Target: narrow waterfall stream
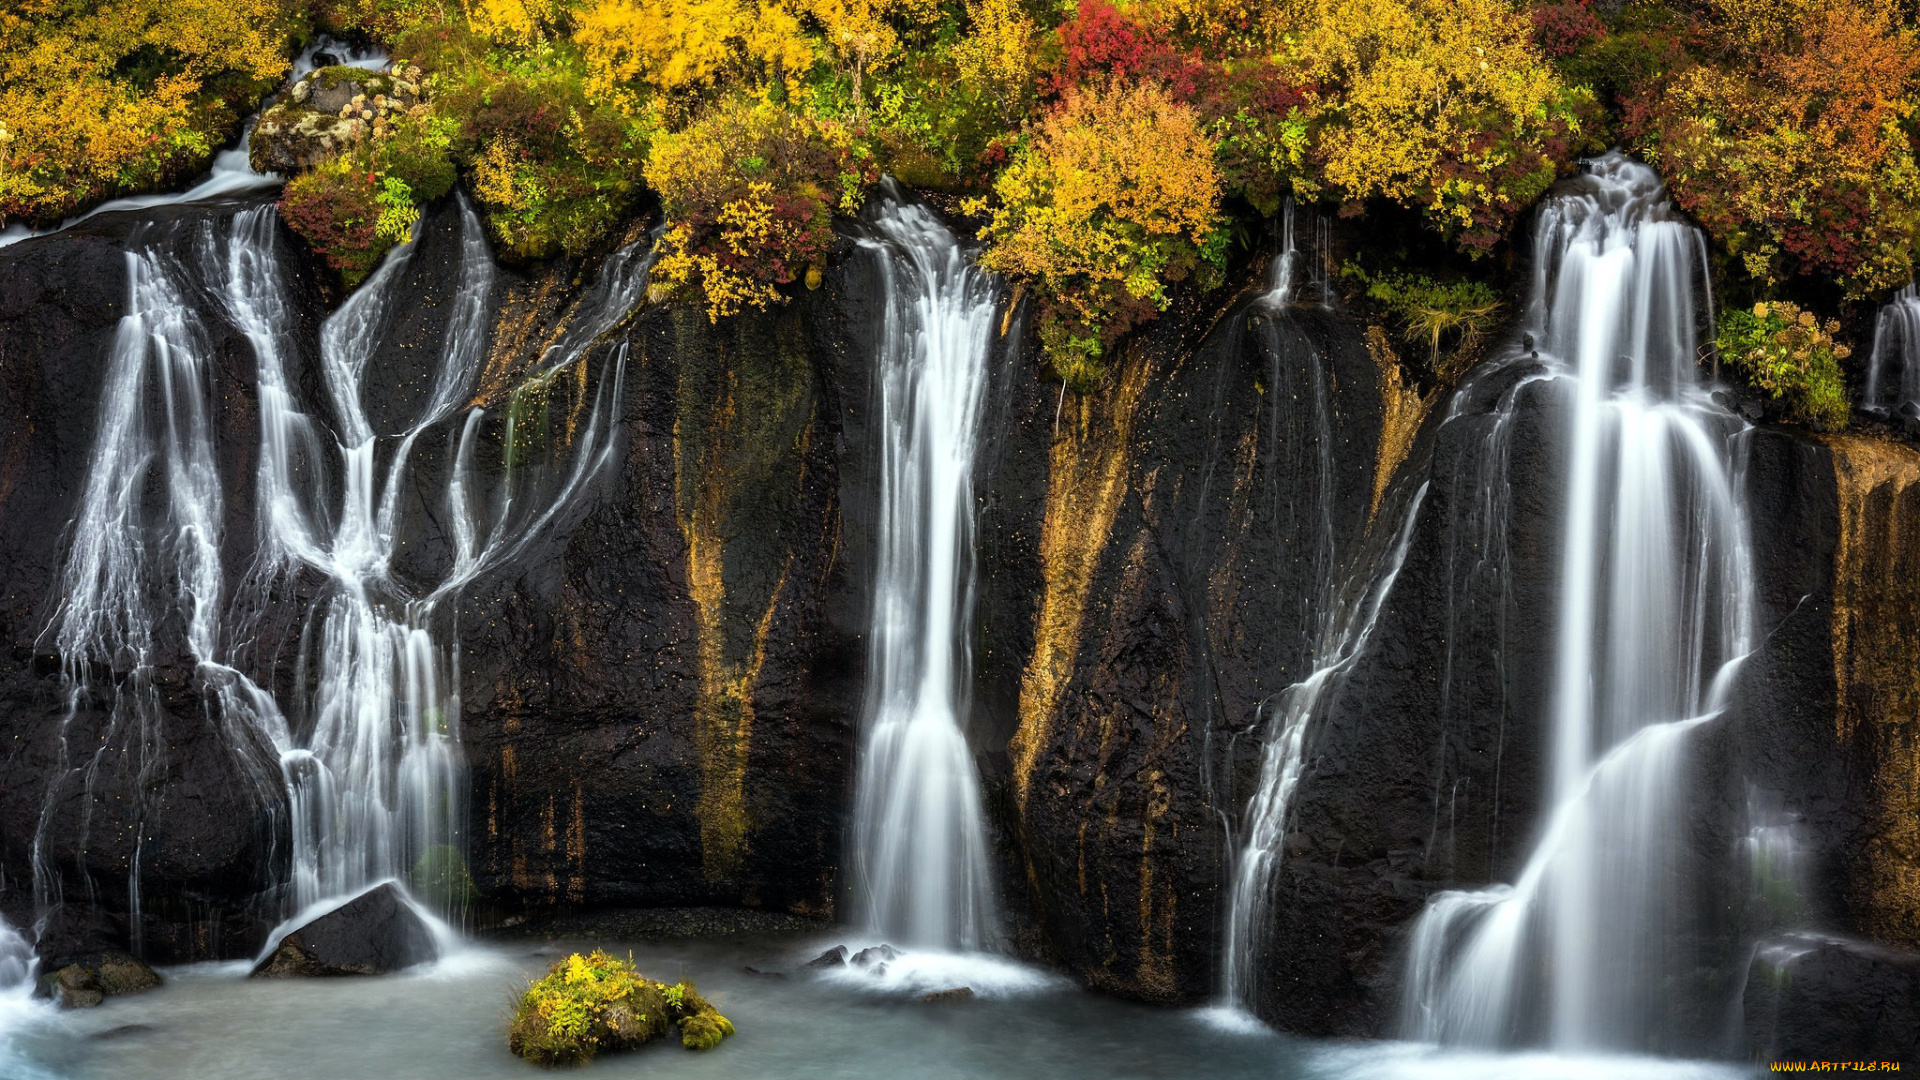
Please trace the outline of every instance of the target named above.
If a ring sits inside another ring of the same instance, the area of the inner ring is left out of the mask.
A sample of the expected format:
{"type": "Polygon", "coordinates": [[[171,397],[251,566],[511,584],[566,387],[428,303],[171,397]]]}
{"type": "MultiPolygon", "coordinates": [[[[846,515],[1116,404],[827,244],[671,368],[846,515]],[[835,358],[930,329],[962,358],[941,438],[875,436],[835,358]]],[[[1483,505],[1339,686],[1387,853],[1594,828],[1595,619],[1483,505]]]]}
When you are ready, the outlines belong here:
{"type": "Polygon", "coordinates": [[[1700,239],[1672,210],[1653,171],[1612,154],[1540,210],[1529,321],[1549,378],[1561,385],[1571,426],[1563,473],[1566,496],[1553,690],[1549,702],[1548,819],[1516,884],[1435,896],[1414,931],[1407,971],[1403,1027],[1413,1038],[1489,1046],[1545,1044],[1564,1049],[1644,1050],[1658,1045],[1666,993],[1688,962],[1680,943],[1686,900],[1684,765],[1690,731],[1724,707],[1732,674],[1752,644],[1753,570],[1738,477],[1741,421],[1712,400],[1695,367],[1702,323],[1700,239]]]}
{"type": "Polygon", "coordinates": [[[924,207],[892,198],[874,216],[875,237],[862,242],[876,257],[885,298],[875,382],[879,477],[866,718],[856,789],[853,888],[855,911],[866,932],[897,945],[937,952],[973,952],[993,947],[997,928],[980,788],[965,730],[970,660],[974,524],[972,475],[996,304],[994,282],[974,266],[954,235],[924,207]]]}
{"type": "MultiPolygon", "coordinates": [[[[50,783],[41,831],[53,828],[58,797],[90,782],[99,755],[127,745],[145,766],[160,759],[169,716],[153,689],[155,665],[185,651],[207,709],[271,812],[283,782],[291,815],[291,879],[279,884],[282,932],[384,880],[400,880],[431,913],[458,921],[465,898],[456,603],[466,585],[517,556],[579,495],[613,452],[613,414],[621,395],[624,349],[616,349],[564,455],[535,463],[515,454],[549,387],[587,361],[588,347],[642,301],[651,258],[639,244],[611,256],[490,435],[485,411],[469,404],[489,339],[493,261],[478,216],[460,201],[460,271],[423,407],[397,431],[382,430],[367,413],[369,364],[388,329],[393,293],[417,245],[406,243],[321,326],[318,368],[331,411],[300,400],[291,368],[300,354],[271,205],[236,212],[223,234],[204,220],[189,234],[171,228],[128,253],[129,301],[106,370],[95,443],[48,636],[65,663],[68,724],[103,695],[112,703],[108,729],[89,758],[73,747],[50,783]],[[241,479],[218,474],[210,424],[209,319],[237,328],[255,353],[259,405],[254,561],[239,575],[221,565],[227,488],[241,479]],[[397,573],[416,448],[432,442],[446,468],[438,507],[453,541],[452,563],[427,582],[397,573]],[[293,689],[275,697],[271,655],[255,655],[259,613],[274,595],[304,583],[317,591],[300,638],[293,689]],[[476,443],[497,436],[507,447],[501,477],[476,476],[476,443]]],[[[36,904],[42,924],[64,899],[59,869],[35,855],[36,904]]],[[[137,850],[126,882],[136,914],[143,882],[137,850]]]]}
{"type": "Polygon", "coordinates": [[[1867,377],[1861,407],[1878,412],[1894,413],[1909,405],[1920,406],[1920,290],[1909,284],[1881,309],[1876,322],[1872,352],[1867,364],[1867,377]]]}

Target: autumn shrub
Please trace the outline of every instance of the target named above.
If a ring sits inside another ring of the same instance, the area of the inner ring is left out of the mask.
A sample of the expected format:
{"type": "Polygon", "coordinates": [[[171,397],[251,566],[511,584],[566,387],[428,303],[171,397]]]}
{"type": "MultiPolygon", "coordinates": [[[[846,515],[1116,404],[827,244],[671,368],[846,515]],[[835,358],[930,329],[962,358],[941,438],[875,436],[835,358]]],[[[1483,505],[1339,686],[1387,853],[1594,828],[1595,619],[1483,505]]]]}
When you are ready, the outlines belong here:
{"type": "Polygon", "coordinates": [[[556,963],[518,999],[509,1022],[508,1041],[510,1052],[542,1065],[585,1065],[600,1053],[634,1048],[664,1035],[671,1026],[679,1025],[684,1047],[706,1051],[734,1032],[733,1026],[687,982],[669,986],[646,978],[635,969],[630,958],[623,961],[597,950],[587,955],[574,954],[556,963]]]}
{"type": "Polygon", "coordinates": [[[289,42],[302,26],[302,6],[289,0],[110,0],[96,5],[60,0],[18,0],[0,9],[0,226],[17,220],[43,224],[80,211],[107,198],[174,185],[205,168],[214,152],[237,133],[241,118],[287,71],[289,42]]]}
{"type": "Polygon", "coordinates": [[[1750,310],[1732,309],[1721,315],[1716,344],[1721,359],[1767,394],[1773,404],[1787,419],[1831,431],[1845,428],[1851,408],[1839,362],[1849,357],[1850,348],[1834,339],[1841,326],[1834,319],[1823,323],[1813,314],[1787,301],[1757,302],[1750,310]]]}
{"type": "Polygon", "coordinates": [[[615,103],[589,93],[590,67],[575,46],[564,39],[504,50],[460,27],[429,27],[409,35],[397,46],[419,57],[434,93],[435,111],[449,126],[425,131],[422,136],[445,137],[454,161],[464,169],[496,241],[515,259],[541,259],[560,254],[583,255],[597,248],[631,213],[641,190],[639,180],[653,128],[649,115],[624,111],[615,103]]]}
{"type": "Polygon", "coordinates": [[[1801,274],[1836,279],[1851,298],[1859,298],[1903,284],[1914,274],[1913,250],[1920,241],[1920,167],[1916,167],[1912,134],[1914,81],[1920,58],[1914,37],[1887,6],[1850,0],[1716,0],[1706,22],[1715,53],[1667,78],[1629,117],[1633,134],[1666,180],[1675,197],[1756,280],[1771,285],[1801,274]]]}
{"type": "Polygon", "coordinates": [[[282,217],[341,278],[350,288],[366,278],[399,237],[383,236],[380,227],[383,210],[376,174],[352,156],[335,157],[290,180],[283,188],[278,208],[282,217]]]}
{"type": "Polygon", "coordinates": [[[867,185],[878,179],[870,164],[862,162],[844,131],[770,104],[734,98],[720,104],[682,131],[659,136],[644,170],[647,182],[660,195],[667,224],[652,275],[654,292],[702,299],[713,321],[746,308],[764,308],[780,301],[779,287],[805,280],[816,285],[834,239],[831,222],[835,212],[852,213],[861,205],[867,185]]]}
{"type": "Polygon", "coordinates": [[[1564,83],[1534,43],[1532,19],[1506,0],[1311,0],[1293,32],[1289,61],[1299,85],[1310,87],[1308,166],[1291,180],[1300,194],[1325,194],[1347,204],[1382,198],[1422,212],[1430,224],[1468,251],[1488,251],[1591,143],[1597,110],[1590,91],[1564,83]]]}
{"type": "Polygon", "coordinates": [[[1071,91],[1033,130],[994,185],[992,197],[971,203],[969,211],[991,215],[982,231],[982,266],[1032,284],[1040,300],[1038,328],[1045,354],[1057,373],[1076,387],[1089,388],[1101,378],[1105,351],[1126,331],[1157,316],[1171,301],[1168,285],[1221,265],[1227,235],[1218,218],[1219,176],[1197,114],[1156,86],[1071,91]]]}

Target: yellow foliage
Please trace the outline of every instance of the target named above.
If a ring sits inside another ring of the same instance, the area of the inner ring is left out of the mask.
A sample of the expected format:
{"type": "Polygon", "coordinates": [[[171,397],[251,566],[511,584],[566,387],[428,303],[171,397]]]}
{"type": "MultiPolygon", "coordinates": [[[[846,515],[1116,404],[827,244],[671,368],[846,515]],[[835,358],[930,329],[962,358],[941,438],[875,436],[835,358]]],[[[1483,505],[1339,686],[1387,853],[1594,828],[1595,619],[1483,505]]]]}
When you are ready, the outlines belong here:
{"type": "Polygon", "coordinates": [[[524,45],[544,40],[560,28],[568,17],[568,6],[564,0],[468,0],[468,21],[476,32],[496,42],[524,45]]]}
{"type": "Polygon", "coordinates": [[[1788,273],[1810,271],[1836,275],[1855,297],[1903,284],[1913,275],[1913,245],[1920,240],[1920,175],[1906,129],[1916,113],[1911,95],[1920,66],[1920,47],[1886,4],[1851,0],[1719,0],[1711,14],[1727,51],[1727,62],[1697,65],[1676,75],[1661,97],[1647,150],[1686,207],[1761,280],[1775,283],[1788,273]]]}
{"type": "Polygon", "coordinates": [[[1317,182],[1350,200],[1382,197],[1425,210],[1456,229],[1472,228],[1483,214],[1503,217],[1523,208],[1552,180],[1557,164],[1539,145],[1562,114],[1566,91],[1533,44],[1530,18],[1507,0],[1312,0],[1293,9],[1288,58],[1302,84],[1317,87],[1314,112],[1333,129],[1318,142],[1319,177],[1299,185],[1309,195],[1317,182]],[[1542,176],[1517,198],[1487,177],[1512,172],[1542,176]],[[1449,162],[1467,165],[1467,170],[1442,170],[1449,162]]]}
{"type": "Polygon", "coordinates": [[[970,0],[967,7],[971,31],[957,43],[954,52],[955,69],[963,80],[978,85],[991,87],[1022,88],[1032,83],[1035,73],[1034,58],[1040,30],[1026,14],[1019,0],[970,0]]]}
{"type": "Polygon", "coordinates": [[[815,56],[796,16],[779,5],[738,0],[600,0],[581,15],[575,39],[587,54],[593,91],[603,96],[613,93],[620,83],[637,81],[667,93],[715,85],[733,77],[762,72],[765,79],[783,79],[792,84],[812,66],[815,56]]]}
{"type": "MultiPolygon", "coordinates": [[[[1193,270],[1198,252],[1215,234],[1220,185],[1211,146],[1193,109],[1172,99],[1159,87],[1140,85],[1070,93],[1057,110],[1046,117],[994,186],[994,208],[981,236],[988,244],[980,259],[991,270],[1037,282],[1048,303],[1045,334],[1055,363],[1066,375],[1072,351],[1098,357],[1104,342],[1167,305],[1164,284],[1193,270]]],[[[988,209],[983,200],[968,205],[973,214],[988,209]]]]}
{"type": "Polygon", "coordinates": [[[47,0],[24,0],[0,13],[0,188],[0,220],[56,218],[111,195],[152,187],[200,168],[239,117],[236,107],[264,90],[287,70],[286,46],[293,19],[282,0],[111,0],[89,10],[47,0]]]}

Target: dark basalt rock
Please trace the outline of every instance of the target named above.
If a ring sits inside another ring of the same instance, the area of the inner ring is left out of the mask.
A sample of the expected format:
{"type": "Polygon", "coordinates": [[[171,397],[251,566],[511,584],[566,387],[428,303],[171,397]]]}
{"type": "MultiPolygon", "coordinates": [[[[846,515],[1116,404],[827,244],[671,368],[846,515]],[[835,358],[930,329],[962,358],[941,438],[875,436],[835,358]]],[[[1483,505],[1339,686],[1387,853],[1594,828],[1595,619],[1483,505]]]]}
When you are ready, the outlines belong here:
{"type": "Polygon", "coordinates": [[[1789,934],[1760,943],[1747,973],[1742,1004],[1750,1056],[1757,1061],[1898,1062],[1909,1068],[1920,1063],[1920,954],[1901,952],[1850,939],[1814,934],[1789,934]]]}
{"type": "Polygon", "coordinates": [[[889,945],[884,944],[864,949],[853,955],[850,960],[851,965],[866,968],[878,965],[883,965],[899,958],[900,953],[889,945]]]}
{"type": "Polygon", "coordinates": [[[253,978],[318,977],[386,974],[435,959],[438,951],[431,930],[395,885],[387,882],[288,934],[251,972],[253,978]]]}
{"type": "Polygon", "coordinates": [[[809,968],[825,968],[846,966],[848,951],[845,945],[836,945],[807,963],[809,968]]]}

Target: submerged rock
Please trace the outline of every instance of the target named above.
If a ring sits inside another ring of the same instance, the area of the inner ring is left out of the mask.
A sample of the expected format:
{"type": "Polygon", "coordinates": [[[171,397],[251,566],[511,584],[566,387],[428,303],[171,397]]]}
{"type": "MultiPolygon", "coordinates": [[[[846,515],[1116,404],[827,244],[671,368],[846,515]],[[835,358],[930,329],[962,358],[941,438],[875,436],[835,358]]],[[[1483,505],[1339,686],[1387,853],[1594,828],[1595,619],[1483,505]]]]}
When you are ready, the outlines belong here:
{"type": "Polygon", "coordinates": [[[391,881],[376,888],[288,934],[273,951],[252,970],[253,977],[320,977],[385,974],[435,959],[438,951],[430,928],[391,881]]]}
{"type": "Polygon", "coordinates": [[[878,973],[884,973],[885,964],[899,958],[899,952],[890,945],[882,944],[862,950],[851,958],[852,964],[864,968],[874,967],[878,973]]]}
{"type": "Polygon", "coordinates": [[[102,953],[66,964],[42,976],[36,990],[37,996],[53,999],[61,1008],[78,1008],[98,1006],[108,997],[138,993],[160,986],[162,981],[159,975],[143,961],[124,953],[102,953]]]}
{"type": "Polygon", "coordinates": [[[919,1000],[923,1003],[932,1004],[946,1004],[963,1002],[973,1000],[976,996],[971,987],[963,986],[928,993],[921,996],[919,1000]]]}
{"type": "Polygon", "coordinates": [[[1920,1064],[1920,956],[1850,939],[1802,933],[1786,935],[1763,942],[1756,950],[1744,988],[1743,1009],[1750,1055],[1758,1061],[1875,1061],[1920,1064]]]}

